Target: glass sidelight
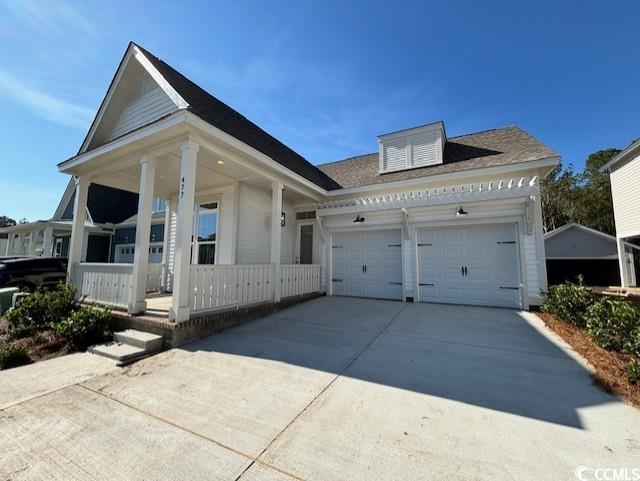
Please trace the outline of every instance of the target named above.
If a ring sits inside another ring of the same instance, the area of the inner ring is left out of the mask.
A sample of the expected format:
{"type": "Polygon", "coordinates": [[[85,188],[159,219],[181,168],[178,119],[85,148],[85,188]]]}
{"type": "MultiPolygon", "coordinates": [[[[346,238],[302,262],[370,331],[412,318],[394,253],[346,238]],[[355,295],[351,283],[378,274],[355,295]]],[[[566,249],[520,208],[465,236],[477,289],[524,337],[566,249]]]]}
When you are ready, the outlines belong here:
{"type": "Polygon", "coordinates": [[[197,208],[194,219],[194,241],[192,255],[192,259],[195,259],[197,264],[214,264],[216,251],[218,223],[218,205],[216,202],[200,204],[197,208]]]}

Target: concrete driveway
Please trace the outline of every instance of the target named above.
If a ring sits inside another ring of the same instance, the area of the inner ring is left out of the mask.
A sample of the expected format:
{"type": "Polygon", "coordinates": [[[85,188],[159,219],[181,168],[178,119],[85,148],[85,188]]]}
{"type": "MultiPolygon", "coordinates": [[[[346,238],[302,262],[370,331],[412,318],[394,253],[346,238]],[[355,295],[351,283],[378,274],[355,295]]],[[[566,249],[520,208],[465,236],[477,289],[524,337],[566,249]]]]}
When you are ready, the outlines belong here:
{"type": "Polygon", "coordinates": [[[12,391],[0,392],[0,479],[120,479],[322,480],[572,480],[576,469],[584,466],[583,479],[593,479],[593,469],[640,467],[640,412],[593,386],[586,367],[531,314],[501,309],[431,305],[344,298],[319,298],[122,369],[105,368],[102,373],[55,390],[50,386],[30,399],[23,389],[11,399],[12,391]]]}

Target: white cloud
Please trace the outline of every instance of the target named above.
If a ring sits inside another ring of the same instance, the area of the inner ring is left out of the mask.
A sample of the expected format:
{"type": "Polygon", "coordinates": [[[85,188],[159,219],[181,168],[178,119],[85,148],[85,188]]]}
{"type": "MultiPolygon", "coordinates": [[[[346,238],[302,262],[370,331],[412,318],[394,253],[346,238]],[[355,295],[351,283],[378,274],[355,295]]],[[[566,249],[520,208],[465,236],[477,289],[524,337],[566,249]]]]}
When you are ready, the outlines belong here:
{"type": "Polygon", "coordinates": [[[85,35],[95,39],[100,38],[100,33],[90,21],[78,9],[75,3],[62,1],[58,2],[27,0],[8,0],[4,2],[6,9],[18,20],[22,22],[34,32],[45,35],[65,36],[70,35],[85,35]]]}
{"type": "Polygon", "coordinates": [[[16,77],[0,69],[0,93],[23,106],[33,114],[40,117],[62,125],[82,129],[87,129],[93,117],[94,112],[90,109],[55,97],[49,94],[26,85],[16,77]]]}

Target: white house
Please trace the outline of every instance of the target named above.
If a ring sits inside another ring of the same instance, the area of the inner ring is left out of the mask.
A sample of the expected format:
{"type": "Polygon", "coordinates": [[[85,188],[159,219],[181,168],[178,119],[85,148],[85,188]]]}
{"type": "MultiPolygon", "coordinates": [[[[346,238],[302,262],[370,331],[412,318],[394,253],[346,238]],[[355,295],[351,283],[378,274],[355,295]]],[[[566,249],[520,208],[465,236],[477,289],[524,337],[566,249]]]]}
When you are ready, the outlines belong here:
{"type": "MultiPolygon", "coordinates": [[[[70,181],[51,219],[18,224],[14,226],[0,228],[0,236],[7,236],[7,241],[4,250],[0,250],[0,256],[20,256],[67,257],[71,235],[74,203],[75,183],[70,181]]],[[[110,258],[110,250],[111,238],[117,225],[137,211],[137,194],[131,193],[94,183],[89,190],[85,219],[85,226],[81,254],[82,261],[101,262],[108,262],[110,258]]]]}
{"type": "Polygon", "coordinates": [[[637,241],[640,236],[640,213],[638,209],[639,204],[640,168],[640,139],[619,153],[602,167],[602,171],[608,171],[610,175],[616,231],[620,268],[621,286],[626,287],[638,286],[633,270],[633,251],[627,242],[632,241],[637,241]]]}
{"type": "Polygon", "coordinates": [[[559,163],[559,155],[516,126],[448,138],[443,121],[378,136],[378,151],[317,167],[144,49],[131,42],[78,154],[59,164],[59,171],[75,176],[75,212],[84,212],[91,183],[139,193],[132,264],[82,262],[83,215],[74,215],[69,257],[70,278],[88,298],[143,314],[147,308],[146,289],[149,247],[154,196],[166,200],[163,242],[164,287],[171,292],[169,318],[178,322],[226,307],[278,301],[289,296],[321,291],[331,295],[360,296],[419,302],[436,302],[526,308],[541,303],[540,290],[547,285],[538,180],[559,163]]]}

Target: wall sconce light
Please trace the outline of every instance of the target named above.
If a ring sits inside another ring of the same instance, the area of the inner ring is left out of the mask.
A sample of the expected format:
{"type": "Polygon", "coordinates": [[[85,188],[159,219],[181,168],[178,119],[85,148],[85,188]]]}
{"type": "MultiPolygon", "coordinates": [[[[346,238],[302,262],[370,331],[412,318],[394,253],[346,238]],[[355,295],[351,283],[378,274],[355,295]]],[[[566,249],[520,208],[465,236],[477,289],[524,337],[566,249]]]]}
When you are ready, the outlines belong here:
{"type": "Polygon", "coordinates": [[[365,218],[361,216],[359,215],[361,214],[357,214],[357,215],[354,221],[352,222],[357,223],[363,223],[365,222],[365,218]]]}
{"type": "Polygon", "coordinates": [[[154,242],[155,242],[156,238],[156,236],[154,232],[151,236],[151,241],[154,242]]]}
{"type": "Polygon", "coordinates": [[[283,210],[281,213],[281,227],[285,227],[286,223],[286,214],[283,210]]]}
{"type": "Polygon", "coordinates": [[[463,218],[468,216],[469,214],[460,206],[456,213],[456,217],[459,218],[463,218]]]}

